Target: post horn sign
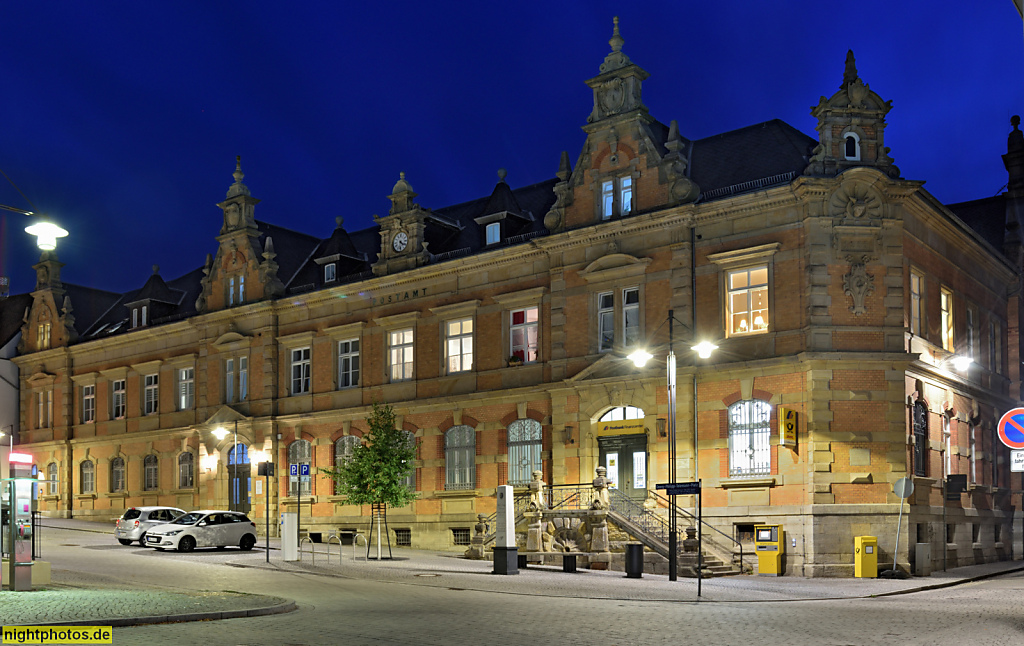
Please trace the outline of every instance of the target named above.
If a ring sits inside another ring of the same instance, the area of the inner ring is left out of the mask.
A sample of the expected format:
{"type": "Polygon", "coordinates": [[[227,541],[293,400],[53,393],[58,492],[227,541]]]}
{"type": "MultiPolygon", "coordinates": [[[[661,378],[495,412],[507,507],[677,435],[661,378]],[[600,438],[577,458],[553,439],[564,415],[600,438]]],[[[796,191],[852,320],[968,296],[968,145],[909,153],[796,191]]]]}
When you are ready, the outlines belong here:
{"type": "Polygon", "coordinates": [[[1012,449],[1024,449],[1024,407],[1019,407],[1010,410],[1003,415],[999,421],[997,429],[999,438],[1003,444],[1012,449]]]}

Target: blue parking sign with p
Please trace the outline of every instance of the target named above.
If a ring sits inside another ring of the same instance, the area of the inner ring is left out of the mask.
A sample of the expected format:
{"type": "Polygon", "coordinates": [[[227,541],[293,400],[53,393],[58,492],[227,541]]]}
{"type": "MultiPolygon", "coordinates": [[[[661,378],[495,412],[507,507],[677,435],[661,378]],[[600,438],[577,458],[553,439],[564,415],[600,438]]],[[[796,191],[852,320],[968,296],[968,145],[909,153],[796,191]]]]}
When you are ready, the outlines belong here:
{"type": "Polygon", "coordinates": [[[300,473],[299,475],[308,477],[310,474],[310,465],[306,464],[302,464],[297,466],[301,467],[300,468],[300,473]]]}
{"type": "Polygon", "coordinates": [[[289,466],[289,475],[292,476],[297,476],[298,474],[298,466],[300,466],[296,464],[292,464],[290,465],[289,466]]]}

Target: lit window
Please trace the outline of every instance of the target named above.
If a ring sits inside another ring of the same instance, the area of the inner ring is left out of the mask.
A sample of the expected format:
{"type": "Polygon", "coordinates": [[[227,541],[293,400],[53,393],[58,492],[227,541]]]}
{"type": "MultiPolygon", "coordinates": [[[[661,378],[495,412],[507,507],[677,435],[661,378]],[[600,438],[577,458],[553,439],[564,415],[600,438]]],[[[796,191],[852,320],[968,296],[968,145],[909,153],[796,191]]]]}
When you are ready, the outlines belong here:
{"type": "Polygon", "coordinates": [[[360,358],[359,341],[357,338],[338,342],[338,388],[348,388],[358,386],[359,382],[360,364],[360,358]]]}
{"type": "Polygon", "coordinates": [[[389,355],[390,377],[391,381],[401,381],[413,378],[414,361],[413,356],[413,328],[389,332],[389,355]]]}
{"type": "Polygon", "coordinates": [[[730,271],[727,276],[728,286],[728,311],[730,335],[738,335],[767,332],[769,320],[768,303],[768,270],[766,265],[752,268],[730,271]]]}
{"type": "Polygon", "coordinates": [[[757,476],[770,474],[771,463],[770,454],[770,419],[771,407],[767,402],[756,400],[747,400],[733,403],[728,410],[728,436],[730,461],[729,466],[729,477],[757,476]]]}
{"type": "Polygon", "coordinates": [[[953,295],[950,290],[943,288],[940,293],[941,321],[941,340],[943,349],[953,353],[954,350],[954,328],[953,305],[953,295]]]}
{"type": "Polygon", "coordinates": [[[542,425],[534,419],[519,419],[512,422],[507,428],[508,446],[508,484],[516,486],[526,486],[532,479],[532,472],[536,470],[542,470],[541,456],[542,450],[542,425]]]}
{"type": "Polygon", "coordinates": [[[637,344],[640,338],[640,323],[639,288],[629,288],[623,290],[623,345],[626,347],[631,347],[637,344]]]}
{"type": "Polygon", "coordinates": [[[606,292],[598,295],[598,316],[599,338],[599,352],[605,352],[611,350],[614,343],[614,292],[606,292]]]}
{"type": "Polygon", "coordinates": [[[510,333],[511,351],[510,356],[514,356],[527,363],[536,361],[538,357],[538,307],[510,311],[510,333]]]}
{"type": "Polygon", "coordinates": [[[291,350],[291,394],[296,395],[310,392],[311,356],[309,347],[291,350]]]}
{"type": "Polygon", "coordinates": [[[324,282],[332,282],[336,280],[336,263],[329,263],[324,266],[324,282]]]}
{"type": "Polygon", "coordinates": [[[123,458],[117,457],[111,461],[110,472],[110,492],[123,492],[125,488],[125,464],[123,458]]]}
{"type": "Polygon", "coordinates": [[[601,217],[606,220],[616,216],[621,217],[631,213],[633,197],[632,177],[628,176],[615,179],[607,179],[601,183],[601,217]]]}
{"type": "Polygon", "coordinates": [[[156,374],[144,376],[144,414],[149,415],[157,413],[159,408],[158,396],[159,376],[156,374]]]}
{"type": "Polygon", "coordinates": [[[126,407],[125,384],[125,380],[114,380],[112,384],[111,413],[112,419],[122,419],[125,417],[126,407]]]}
{"type": "Polygon", "coordinates": [[[95,470],[94,463],[88,460],[81,462],[80,469],[80,477],[81,493],[85,494],[95,493],[95,470]]]}
{"type": "Polygon", "coordinates": [[[500,222],[494,222],[486,225],[486,244],[488,245],[497,244],[500,240],[500,222]]]}
{"type": "Polygon", "coordinates": [[[144,490],[151,491],[159,488],[158,471],[158,459],[156,455],[147,455],[144,459],[144,490]]]}
{"type": "Polygon", "coordinates": [[[910,328],[911,334],[917,336],[921,335],[922,292],[922,276],[913,271],[910,274],[911,311],[910,315],[911,323],[910,328]]]}
{"type": "Polygon", "coordinates": [[[179,370],[179,410],[186,410],[191,409],[194,405],[194,368],[185,368],[179,370]]]}
{"type": "Polygon", "coordinates": [[[462,490],[475,488],[475,459],[476,451],[475,430],[469,426],[462,425],[450,428],[445,434],[445,453],[446,473],[445,490],[462,490]]]}
{"type": "Polygon", "coordinates": [[[59,491],[58,466],[55,462],[51,462],[47,466],[46,474],[48,482],[48,493],[51,495],[58,495],[59,491]]]}
{"type": "MultiPolygon", "coordinates": [[[[306,440],[295,440],[288,448],[288,465],[312,465],[312,456],[311,443],[306,440]]],[[[289,481],[289,496],[296,496],[300,494],[304,496],[310,495],[311,491],[311,478],[305,478],[299,477],[297,482],[289,481]]]]}
{"type": "Polygon", "coordinates": [[[178,460],[178,475],[179,479],[178,484],[178,489],[191,489],[194,485],[194,455],[187,451],[179,455],[178,460]]]}
{"type": "Polygon", "coordinates": [[[91,423],[95,421],[96,408],[95,399],[95,385],[87,385],[82,387],[82,423],[91,423]]]}
{"type": "Polygon", "coordinates": [[[473,364],[473,320],[470,318],[446,322],[446,349],[448,370],[448,374],[472,370],[473,364]]]}
{"type": "Polygon", "coordinates": [[[38,349],[42,350],[50,348],[51,339],[50,334],[51,328],[51,324],[47,322],[39,325],[37,332],[38,349]]]}
{"type": "Polygon", "coordinates": [[[614,184],[614,180],[607,180],[602,183],[602,219],[610,219],[613,215],[615,198],[614,184]]]}

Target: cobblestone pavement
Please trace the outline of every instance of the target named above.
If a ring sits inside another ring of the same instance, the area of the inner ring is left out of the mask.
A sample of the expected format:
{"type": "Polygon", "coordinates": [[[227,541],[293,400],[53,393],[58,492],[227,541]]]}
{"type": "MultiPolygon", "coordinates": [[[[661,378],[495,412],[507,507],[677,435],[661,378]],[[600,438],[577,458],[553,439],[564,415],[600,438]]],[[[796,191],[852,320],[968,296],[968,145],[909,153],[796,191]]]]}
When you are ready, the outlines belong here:
{"type": "Polygon", "coordinates": [[[0,605],[5,624],[27,623],[27,606],[33,606],[32,623],[45,623],[47,608],[66,613],[78,608],[87,624],[99,625],[93,608],[134,606],[148,609],[142,617],[192,613],[198,599],[208,613],[246,598],[238,592],[258,593],[295,601],[298,609],[287,614],[209,622],[135,626],[115,629],[116,644],[165,644],[203,641],[208,644],[407,644],[518,643],[557,639],[560,644],[748,644],[760,637],[773,644],[930,644],[1023,643],[1024,627],[1019,602],[1024,586],[1021,561],[963,568],[931,577],[905,580],[738,577],[704,580],[700,599],[696,595],[696,581],[647,575],[642,579],[626,579],[622,573],[582,570],[575,574],[532,566],[517,576],[494,576],[489,563],[418,551],[394,550],[394,561],[365,561],[365,548],[345,547],[340,565],[336,546],[327,560],[321,544],[314,566],[307,551],[303,563],[282,564],[279,551],[272,550],[269,565],[264,551],[203,550],[183,555],[115,544],[106,524],[47,520],[43,558],[54,564],[54,588],[30,593],[0,593],[0,599],[25,598],[13,615],[0,605]],[[96,593],[94,607],[58,595],[96,593]],[[964,583],[976,577],[994,577],[974,583],[964,583]]]}

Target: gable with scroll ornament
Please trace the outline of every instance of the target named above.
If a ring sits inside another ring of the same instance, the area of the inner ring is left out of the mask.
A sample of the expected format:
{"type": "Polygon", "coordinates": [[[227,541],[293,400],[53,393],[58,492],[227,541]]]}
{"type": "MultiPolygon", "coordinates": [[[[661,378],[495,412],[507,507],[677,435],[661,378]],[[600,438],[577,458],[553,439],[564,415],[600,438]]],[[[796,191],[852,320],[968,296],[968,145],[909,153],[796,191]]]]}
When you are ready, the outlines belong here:
{"type": "Polygon", "coordinates": [[[580,271],[580,276],[588,282],[599,282],[639,276],[644,274],[648,265],[653,261],[649,258],[637,258],[628,254],[616,253],[610,253],[590,263],[587,267],[580,271]]]}

